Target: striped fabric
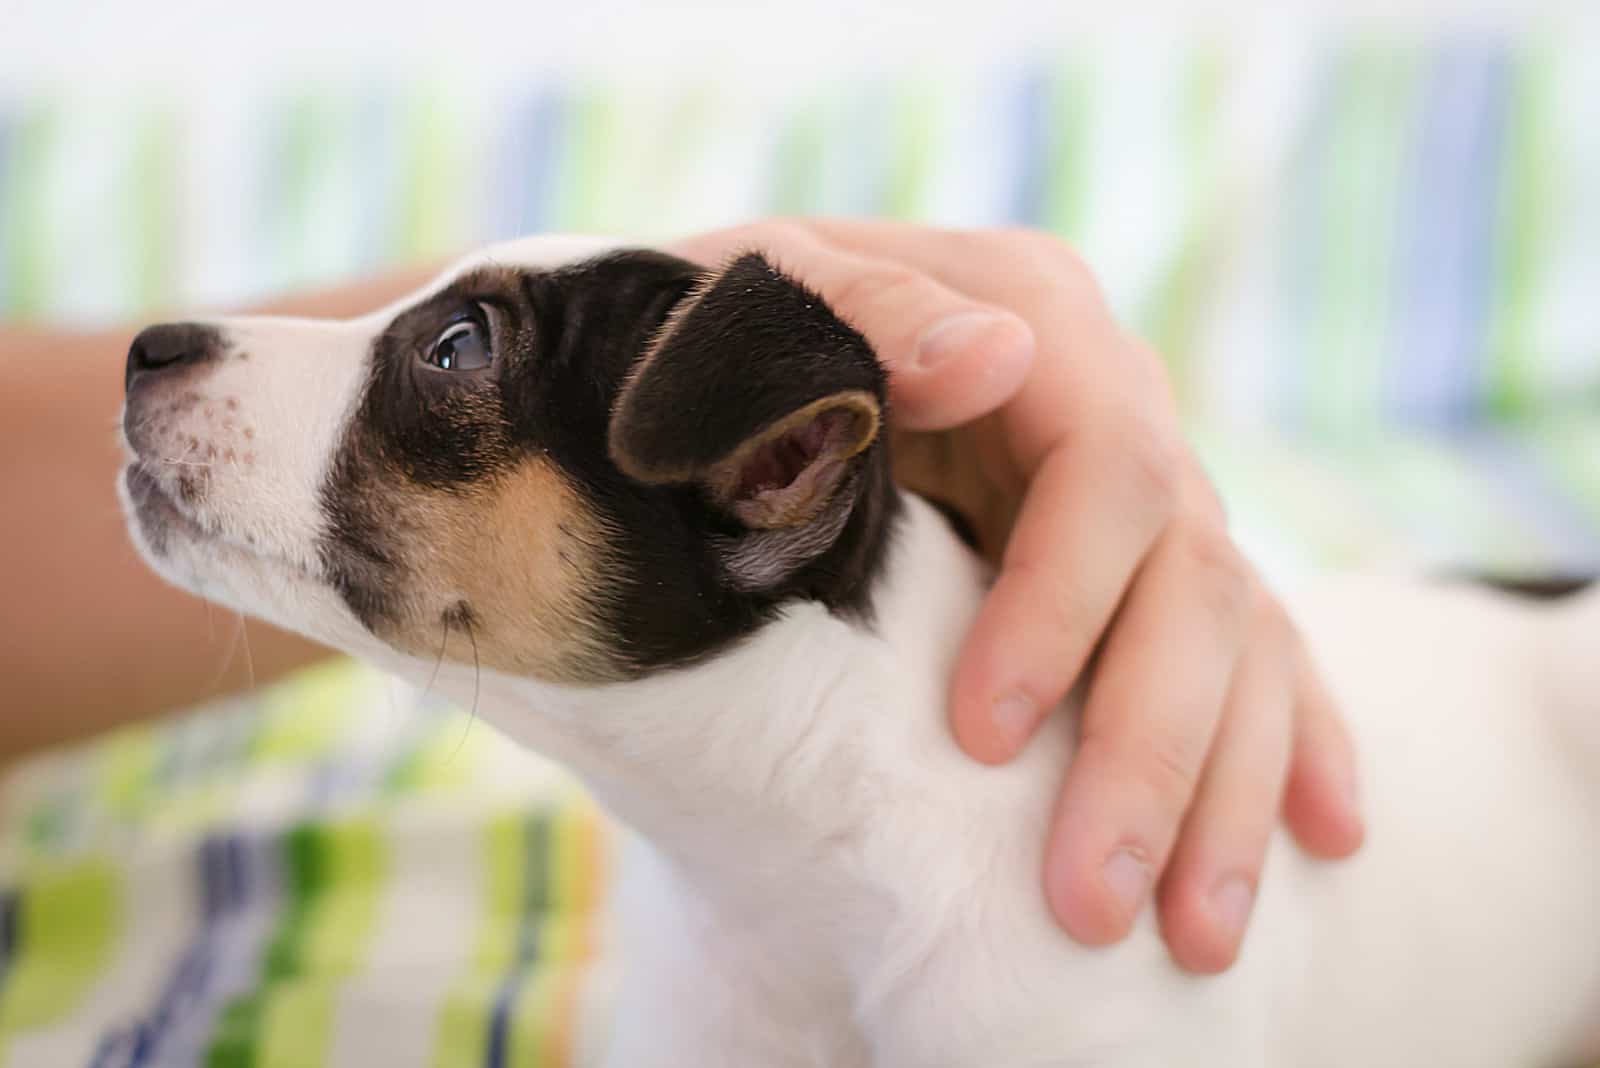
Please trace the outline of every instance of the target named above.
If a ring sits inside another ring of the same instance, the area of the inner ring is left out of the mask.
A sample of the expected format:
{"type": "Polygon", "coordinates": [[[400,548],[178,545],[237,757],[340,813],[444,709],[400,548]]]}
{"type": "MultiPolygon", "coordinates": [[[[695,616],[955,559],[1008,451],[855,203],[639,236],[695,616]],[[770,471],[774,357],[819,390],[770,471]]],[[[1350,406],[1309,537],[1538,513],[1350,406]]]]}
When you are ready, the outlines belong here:
{"type": "MultiPolygon", "coordinates": [[[[1072,238],[1097,268],[1118,311],[1167,354],[1191,424],[1249,550],[1280,581],[1325,565],[1406,563],[1527,574],[1600,569],[1600,300],[1600,121],[1599,42],[1467,37],[1444,40],[1292,39],[1249,51],[1173,41],[1087,47],[1012,65],[791,86],[694,79],[630,85],[540,77],[495,86],[225,85],[190,99],[157,92],[0,94],[0,317],[119,320],[172,305],[229,303],[537,230],[587,230],[650,237],[778,211],[876,214],[957,224],[1029,223],[1072,238]]],[[[598,920],[610,850],[604,824],[573,784],[489,731],[341,662],[220,709],[30,761],[0,780],[0,1068],[262,1068],[552,1066],[580,1063],[602,1033],[614,952],[598,920]]]]}
{"type": "Polygon", "coordinates": [[[32,760],[0,786],[0,855],[10,888],[0,900],[0,1063],[17,1068],[294,1068],[328,1065],[440,1068],[537,1068],[575,1063],[607,988],[599,907],[611,848],[606,829],[573,783],[465,715],[449,712],[359,665],[337,660],[260,694],[163,726],[123,731],[89,747],[32,760]]]}

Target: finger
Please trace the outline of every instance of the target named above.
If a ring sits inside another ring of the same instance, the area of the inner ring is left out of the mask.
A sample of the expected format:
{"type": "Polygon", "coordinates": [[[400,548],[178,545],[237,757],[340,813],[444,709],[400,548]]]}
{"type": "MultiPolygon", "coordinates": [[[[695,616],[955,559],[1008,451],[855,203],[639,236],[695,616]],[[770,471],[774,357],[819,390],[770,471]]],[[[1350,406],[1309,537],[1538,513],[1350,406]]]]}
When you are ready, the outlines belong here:
{"type": "Polygon", "coordinates": [[[1297,716],[1289,778],[1283,812],[1298,841],[1307,851],[1330,860],[1350,855],[1361,846],[1365,833],[1357,789],[1357,770],[1352,742],[1336,705],[1304,647],[1296,641],[1297,716]]]}
{"type": "Polygon", "coordinates": [[[931,230],[889,220],[809,219],[808,228],[841,250],[890,258],[919,270],[958,292],[1014,310],[1032,326],[1040,349],[1052,357],[1035,361],[1032,379],[1016,394],[1006,412],[1008,444],[1019,467],[1030,474],[1076,421],[1107,402],[1130,404],[1147,413],[1145,421],[1177,422],[1162,362],[1152,349],[1122,333],[1092,272],[1068,245],[1041,232],[1010,230],[931,230]]]}
{"type": "Polygon", "coordinates": [[[1274,606],[1258,614],[1231,684],[1223,717],[1192,806],[1163,879],[1161,904],[1164,934],[1178,964],[1196,973],[1216,973],[1234,963],[1250,916],[1287,777],[1294,722],[1291,661],[1287,649],[1287,629],[1274,606]]]}
{"type": "Polygon", "coordinates": [[[861,331],[889,370],[895,420],[908,429],[939,428],[963,424],[995,410],[1018,391],[1033,364],[1035,345],[1032,329],[1015,313],[962,295],[912,265],[837,248],[818,237],[803,224],[760,224],[696,238],[678,245],[678,250],[706,261],[750,250],[761,251],[777,267],[817,292],[834,312],[861,331]]]}
{"type": "Polygon", "coordinates": [[[1176,492],[1169,458],[1147,439],[1088,429],[1061,444],[1036,472],[1004,555],[1001,571],[966,639],[952,685],[952,726],[963,749],[979,760],[998,762],[1010,759],[1022,748],[1047,710],[1055,705],[1078,677],[1142,561],[1173,514],[1176,492]]]}
{"type": "Polygon", "coordinates": [[[1106,944],[1123,938],[1145,903],[1155,875],[1163,869],[1204,764],[1239,653],[1250,592],[1249,575],[1224,537],[1207,525],[1180,527],[1162,540],[1141,573],[1098,665],[1083,714],[1080,742],[1061,797],[1046,861],[1046,895],[1067,932],[1088,945],[1106,944]]]}
{"type": "MultiPolygon", "coordinates": [[[[1018,230],[962,230],[932,229],[895,221],[811,217],[801,222],[764,223],[724,233],[746,235],[787,228],[800,229],[839,252],[884,259],[920,271],[952,291],[1014,311],[1031,327],[1040,349],[1052,358],[1034,360],[1028,380],[1008,401],[1004,429],[1010,454],[1024,474],[1031,475],[1070,428],[1089,412],[1120,403],[1145,413],[1142,422],[1176,424],[1176,415],[1163,363],[1150,348],[1122,333],[1091,271],[1066,244],[1042,232],[1018,230]]],[[[701,253],[729,239],[715,234],[716,244],[699,246],[701,253]]]]}

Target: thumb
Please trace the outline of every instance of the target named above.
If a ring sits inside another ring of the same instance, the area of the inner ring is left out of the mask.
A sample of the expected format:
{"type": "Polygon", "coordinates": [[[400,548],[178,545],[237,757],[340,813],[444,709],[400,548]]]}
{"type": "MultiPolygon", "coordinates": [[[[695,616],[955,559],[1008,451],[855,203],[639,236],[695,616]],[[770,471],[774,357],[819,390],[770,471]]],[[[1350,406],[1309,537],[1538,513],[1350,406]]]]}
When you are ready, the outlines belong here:
{"type": "Polygon", "coordinates": [[[1031,327],[1013,312],[967,298],[924,273],[897,262],[846,251],[830,245],[799,224],[761,224],[694,238],[678,245],[678,251],[707,263],[746,251],[758,251],[782,271],[819,294],[831,309],[863,334],[888,369],[895,422],[909,430],[942,429],[967,423],[997,409],[1016,393],[1034,363],[1035,341],[1031,327]]]}

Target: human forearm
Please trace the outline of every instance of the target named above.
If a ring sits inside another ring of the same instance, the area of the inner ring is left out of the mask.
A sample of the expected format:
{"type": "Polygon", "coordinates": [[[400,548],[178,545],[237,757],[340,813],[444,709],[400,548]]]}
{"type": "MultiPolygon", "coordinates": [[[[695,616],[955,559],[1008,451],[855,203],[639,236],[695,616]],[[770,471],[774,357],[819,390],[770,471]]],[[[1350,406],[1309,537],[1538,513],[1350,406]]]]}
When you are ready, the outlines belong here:
{"type": "MultiPolygon", "coordinates": [[[[122,397],[123,363],[133,329],[83,334],[0,326],[0,544],[6,547],[0,570],[0,757],[91,734],[261,682],[326,655],[325,649],[254,620],[242,625],[238,619],[162,582],[138,558],[127,536],[113,490],[122,457],[115,430],[122,397]]],[[[279,299],[260,309],[278,314],[345,316],[364,312],[419,284],[428,272],[413,270],[331,290],[279,299]]]]}

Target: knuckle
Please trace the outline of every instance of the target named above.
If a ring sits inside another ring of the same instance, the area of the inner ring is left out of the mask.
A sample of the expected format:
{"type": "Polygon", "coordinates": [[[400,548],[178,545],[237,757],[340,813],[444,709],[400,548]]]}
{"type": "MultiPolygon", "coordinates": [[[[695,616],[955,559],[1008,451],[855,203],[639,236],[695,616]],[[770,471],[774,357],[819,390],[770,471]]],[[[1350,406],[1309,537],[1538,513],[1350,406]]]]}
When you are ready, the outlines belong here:
{"type": "Polygon", "coordinates": [[[1198,586],[1218,621],[1233,626],[1247,617],[1252,606],[1254,584],[1251,569],[1224,530],[1215,524],[1202,521],[1188,524],[1180,543],[1189,571],[1200,580],[1198,586]]]}
{"type": "Polygon", "coordinates": [[[1066,284],[1093,284],[1093,275],[1081,255],[1068,243],[1055,235],[1043,230],[1016,226],[967,231],[967,237],[975,246],[974,251],[988,257],[1052,272],[1051,285],[1057,287],[1066,284]]]}
{"type": "Polygon", "coordinates": [[[1175,815],[1183,813],[1195,791],[1204,754],[1203,748],[1189,737],[1169,731],[1167,735],[1151,738],[1130,766],[1134,779],[1162,806],[1175,815]]]}
{"type": "Polygon", "coordinates": [[[1100,750],[1098,757],[1104,768],[1114,768],[1119,779],[1130,784],[1154,800],[1158,806],[1177,818],[1187,809],[1197,787],[1210,739],[1209,732],[1175,729],[1142,733],[1135,739],[1125,730],[1119,730],[1103,721],[1085,720],[1082,743],[1083,751],[1100,750]]]}
{"type": "Polygon", "coordinates": [[[1040,258],[1057,262],[1070,262],[1081,265],[1081,260],[1067,243],[1055,235],[1043,230],[1025,227],[1005,227],[994,231],[997,237],[1005,242],[1008,246],[1020,249],[1040,258]]]}
{"type": "Polygon", "coordinates": [[[1302,644],[1298,627],[1278,598],[1265,589],[1257,588],[1252,602],[1257,627],[1288,651],[1292,651],[1302,644]]]}
{"type": "Polygon", "coordinates": [[[1163,515],[1170,515],[1176,506],[1182,486],[1184,452],[1182,447],[1170,433],[1160,429],[1141,426],[1132,432],[1121,445],[1121,454],[1132,489],[1144,499],[1155,504],[1163,515]]]}
{"type": "Polygon", "coordinates": [[[1078,642],[1087,630],[1087,606],[1090,602],[1084,584],[1067,569],[1051,569],[1026,563],[1015,563],[1011,568],[1023,583],[1045,591],[1044,606],[1048,614],[1042,624],[1070,643],[1078,642]]]}
{"type": "Polygon", "coordinates": [[[780,254],[787,248],[792,248],[813,242],[814,238],[809,228],[801,220],[791,217],[779,216],[744,225],[734,231],[742,242],[767,253],[780,254]]]}
{"type": "Polygon", "coordinates": [[[899,263],[887,262],[865,270],[854,272],[840,282],[833,297],[842,312],[857,311],[890,303],[902,305],[922,296],[928,280],[921,272],[899,263]]]}

